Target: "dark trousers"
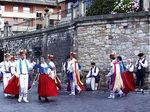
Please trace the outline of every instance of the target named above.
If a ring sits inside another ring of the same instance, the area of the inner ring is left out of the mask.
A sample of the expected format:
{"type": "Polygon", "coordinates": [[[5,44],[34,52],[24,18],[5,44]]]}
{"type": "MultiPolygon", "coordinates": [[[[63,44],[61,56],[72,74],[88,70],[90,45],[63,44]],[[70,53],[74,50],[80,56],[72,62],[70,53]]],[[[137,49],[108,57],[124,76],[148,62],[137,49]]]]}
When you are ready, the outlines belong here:
{"type": "Polygon", "coordinates": [[[141,69],[142,70],[137,70],[136,75],[136,86],[142,88],[143,88],[145,75],[145,71],[141,69]]]}

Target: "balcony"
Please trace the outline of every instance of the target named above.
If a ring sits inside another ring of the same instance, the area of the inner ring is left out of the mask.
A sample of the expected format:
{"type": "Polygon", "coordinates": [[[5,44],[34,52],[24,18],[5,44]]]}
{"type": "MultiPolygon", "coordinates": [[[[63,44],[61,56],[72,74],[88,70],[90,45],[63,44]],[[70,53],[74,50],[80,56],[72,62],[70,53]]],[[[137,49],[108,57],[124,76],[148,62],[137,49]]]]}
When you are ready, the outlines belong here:
{"type": "Polygon", "coordinates": [[[3,12],[1,15],[1,16],[6,18],[7,17],[12,18],[10,17],[15,18],[13,17],[18,18],[36,18],[36,13],[27,13],[13,12],[3,12]]]}
{"type": "Polygon", "coordinates": [[[36,30],[36,26],[13,26],[11,30],[13,31],[11,32],[22,32],[29,31],[27,32],[32,31],[36,30]]]}
{"type": "Polygon", "coordinates": [[[54,14],[50,14],[49,19],[56,20],[60,20],[61,19],[61,15],[56,13],[52,13],[54,14]]]}

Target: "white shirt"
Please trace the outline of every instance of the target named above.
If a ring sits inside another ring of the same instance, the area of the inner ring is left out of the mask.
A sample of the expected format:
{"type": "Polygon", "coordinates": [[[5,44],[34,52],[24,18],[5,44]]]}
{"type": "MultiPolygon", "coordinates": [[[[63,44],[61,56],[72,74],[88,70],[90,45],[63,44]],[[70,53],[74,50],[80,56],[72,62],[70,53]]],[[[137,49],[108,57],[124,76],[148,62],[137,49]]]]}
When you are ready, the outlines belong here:
{"type": "Polygon", "coordinates": [[[126,67],[128,70],[128,71],[133,72],[134,70],[134,66],[131,62],[130,64],[127,64],[126,67]]]}
{"type": "Polygon", "coordinates": [[[147,60],[143,58],[137,61],[136,63],[136,67],[138,67],[138,70],[140,70],[143,67],[146,68],[148,67],[148,63],[147,60]],[[144,61],[144,64],[143,61],[144,61]],[[138,66],[139,63],[139,66],[138,66]],[[144,60],[145,60],[145,61],[144,60]]]}
{"type": "Polygon", "coordinates": [[[55,65],[53,61],[50,61],[49,64],[54,70],[56,66],[55,65]]]}
{"type": "Polygon", "coordinates": [[[41,63],[41,67],[46,68],[48,68],[47,73],[48,74],[50,74],[51,70],[50,68],[49,70],[47,63],[45,62],[43,63],[41,63]]]}
{"type": "Polygon", "coordinates": [[[0,71],[4,73],[7,71],[9,71],[10,63],[10,61],[4,61],[0,63],[0,71]]]}
{"type": "Polygon", "coordinates": [[[16,62],[17,72],[19,74],[21,74],[22,71],[22,74],[28,74],[29,71],[27,71],[33,68],[32,63],[31,65],[27,59],[23,59],[22,61],[22,59],[18,59],[16,62]],[[20,67],[20,60],[21,62],[21,66],[23,67],[20,67]],[[20,69],[20,68],[22,68],[21,72],[20,69]],[[26,64],[27,62],[27,66],[26,64]]]}
{"type": "Polygon", "coordinates": [[[17,74],[16,65],[16,61],[12,62],[10,62],[10,71],[11,73],[16,75],[17,74]]]}
{"type": "Polygon", "coordinates": [[[80,70],[79,69],[78,63],[76,63],[76,61],[78,61],[74,58],[68,62],[68,71],[73,72],[74,72],[75,67],[76,66],[76,70],[80,70]],[[75,64],[75,63],[77,64],[76,65],[75,64]]]}
{"type": "Polygon", "coordinates": [[[117,60],[112,60],[112,62],[110,64],[110,70],[108,74],[107,73],[107,77],[111,77],[109,76],[113,75],[114,71],[114,64],[116,61],[117,60]]]}
{"type": "Polygon", "coordinates": [[[95,66],[93,69],[92,67],[89,71],[88,75],[86,76],[87,78],[91,76],[89,75],[96,76],[97,76],[99,72],[99,68],[95,66]],[[92,68],[92,73],[91,75],[91,70],[92,68]],[[96,69],[96,70],[95,71],[95,69],[96,69]]]}

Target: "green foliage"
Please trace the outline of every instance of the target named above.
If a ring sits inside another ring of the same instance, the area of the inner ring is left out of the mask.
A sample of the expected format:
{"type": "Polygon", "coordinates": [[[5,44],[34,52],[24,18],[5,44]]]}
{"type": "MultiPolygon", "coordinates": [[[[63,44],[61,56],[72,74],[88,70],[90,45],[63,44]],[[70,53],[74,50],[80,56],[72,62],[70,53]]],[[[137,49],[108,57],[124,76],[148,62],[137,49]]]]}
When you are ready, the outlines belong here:
{"type": "Polygon", "coordinates": [[[114,4],[116,0],[93,0],[92,3],[91,7],[89,7],[89,9],[87,11],[86,15],[88,16],[99,15],[106,14],[110,14],[114,8],[114,4]]]}
{"type": "Polygon", "coordinates": [[[87,16],[100,15],[114,13],[126,13],[133,12],[133,7],[134,3],[133,5],[133,0],[93,0],[92,3],[92,4],[88,9],[86,13],[87,16]]]}
{"type": "Polygon", "coordinates": [[[115,5],[114,3],[115,8],[113,10],[114,13],[125,13],[132,12],[133,11],[133,7],[132,9],[133,5],[132,0],[116,0],[115,5]]]}

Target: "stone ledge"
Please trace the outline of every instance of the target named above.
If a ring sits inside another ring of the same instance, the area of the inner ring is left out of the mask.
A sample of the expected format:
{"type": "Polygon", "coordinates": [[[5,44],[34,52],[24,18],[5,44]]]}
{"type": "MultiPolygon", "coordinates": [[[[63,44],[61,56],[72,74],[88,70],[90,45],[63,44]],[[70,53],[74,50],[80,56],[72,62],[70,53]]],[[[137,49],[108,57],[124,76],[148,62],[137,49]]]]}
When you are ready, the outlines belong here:
{"type": "MultiPolygon", "coordinates": [[[[75,26],[73,21],[72,23],[71,23],[65,24],[54,27],[46,28],[47,29],[42,29],[30,32],[25,33],[21,33],[14,35],[6,37],[2,37],[4,38],[0,39],[0,42],[6,40],[11,40],[12,39],[13,40],[19,38],[19,39],[22,38],[23,40],[24,36],[26,38],[25,36],[28,36],[36,34],[37,35],[38,34],[42,35],[42,33],[46,33],[52,31],[50,32],[54,31],[58,31],[57,32],[60,30],[64,30],[62,31],[67,30],[67,28],[75,26]]],[[[31,38],[33,37],[28,37],[31,38]]]]}
{"type": "Polygon", "coordinates": [[[90,16],[84,17],[76,19],[73,21],[70,22],[72,23],[68,23],[60,25],[54,27],[50,27],[45,29],[37,30],[32,32],[22,33],[15,35],[7,37],[5,37],[2,39],[0,39],[0,41],[14,39],[14,38],[16,39],[21,37],[23,38],[25,36],[29,36],[35,34],[47,33],[47,32],[59,30],[67,30],[64,28],[74,27],[76,28],[79,22],[80,24],[81,22],[83,23],[87,21],[94,21],[107,20],[105,21],[110,20],[118,20],[126,18],[144,17],[146,17],[144,16],[150,17],[150,12],[147,12],[143,11],[145,12],[141,11],[143,12],[130,13],[126,13],[110,14],[106,15],[90,16]]]}
{"type": "Polygon", "coordinates": [[[150,12],[142,11],[141,12],[131,13],[124,13],[110,14],[104,15],[92,16],[88,16],[74,20],[77,22],[89,21],[104,20],[115,20],[127,18],[143,17],[147,16],[148,17],[150,17],[150,12]]]}

